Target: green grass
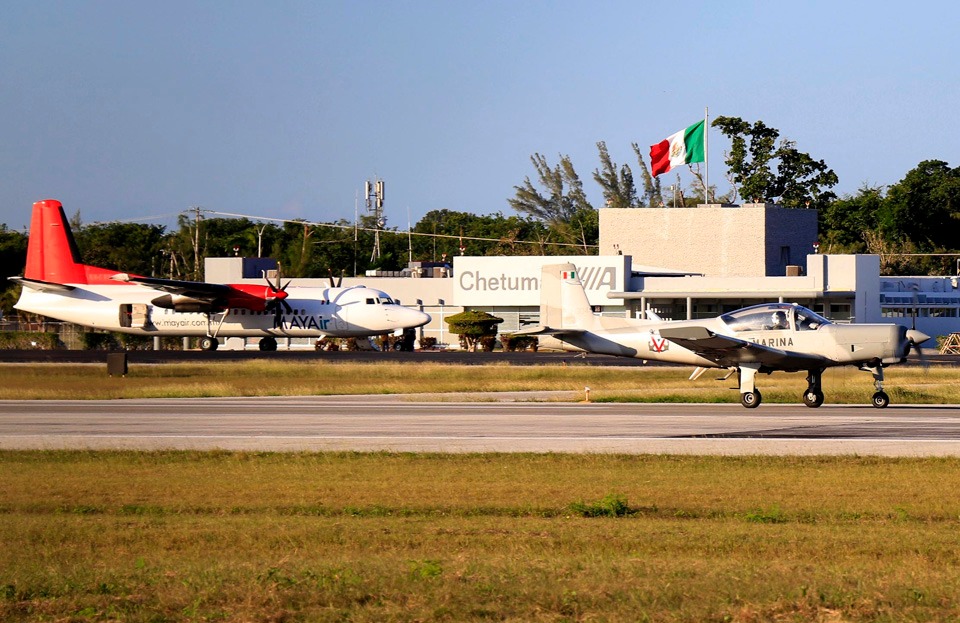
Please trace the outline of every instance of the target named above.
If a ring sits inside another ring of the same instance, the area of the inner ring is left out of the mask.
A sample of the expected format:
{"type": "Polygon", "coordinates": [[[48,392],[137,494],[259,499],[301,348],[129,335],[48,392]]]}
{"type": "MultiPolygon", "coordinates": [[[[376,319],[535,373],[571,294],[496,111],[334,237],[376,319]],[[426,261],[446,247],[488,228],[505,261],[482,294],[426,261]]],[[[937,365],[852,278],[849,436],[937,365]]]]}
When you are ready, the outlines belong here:
{"type": "MultiPolygon", "coordinates": [[[[718,380],[726,371],[709,371],[695,381],[688,381],[691,368],[673,367],[510,366],[506,365],[455,366],[436,364],[360,363],[296,363],[254,361],[221,363],[131,365],[127,377],[110,377],[102,365],[10,364],[0,367],[4,382],[0,386],[0,399],[90,399],[188,397],[416,393],[437,393],[460,397],[464,392],[556,390],[569,392],[567,400],[583,400],[585,387],[591,387],[590,397],[592,401],[695,402],[739,402],[735,378],[718,380]]],[[[960,391],[955,367],[908,368],[896,366],[887,370],[886,389],[895,403],[960,404],[960,391]]],[[[871,375],[849,367],[828,369],[822,379],[828,403],[868,403],[874,390],[871,375]]],[[[760,375],[757,381],[765,403],[797,403],[806,384],[803,373],[760,375]]]]}
{"type": "Polygon", "coordinates": [[[490,621],[771,621],[939,621],[960,618],[960,499],[950,493],[960,488],[960,459],[712,457],[521,454],[429,455],[377,453],[265,454],[213,452],[6,452],[0,459],[0,621],[490,621]]]}

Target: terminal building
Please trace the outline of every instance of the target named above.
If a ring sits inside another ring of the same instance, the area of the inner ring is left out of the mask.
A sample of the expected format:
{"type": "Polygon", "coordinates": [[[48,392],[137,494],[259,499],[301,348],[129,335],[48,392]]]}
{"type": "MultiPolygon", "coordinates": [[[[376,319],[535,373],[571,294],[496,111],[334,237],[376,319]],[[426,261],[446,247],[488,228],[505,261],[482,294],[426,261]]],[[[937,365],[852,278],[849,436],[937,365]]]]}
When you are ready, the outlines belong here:
{"type": "MultiPolygon", "coordinates": [[[[796,302],[836,322],[892,322],[916,328],[934,337],[960,331],[960,294],[957,277],[881,277],[879,255],[819,255],[816,211],[786,208],[769,204],[720,205],[708,204],[694,208],[600,209],[600,255],[487,257],[465,255],[454,257],[449,267],[415,263],[399,276],[344,277],[342,286],[365,284],[385,291],[404,305],[421,309],[433,317],[419,337],[435,337],[438,343],[458,347],[458,337],[450,335],[444,318],[467,309],[483,310],[504,319],[498,332],[507,333],[539,322],[539,282],[542,265],[569,261],[576,265],[594,310],[598,314],[641,318],[649,308],[665,319],[693,319],[713,316],[761,302],[796,302]]],[[[211,258],[207,264],[207,281],[236,282],[263,280],[258,273],[244,275],[243,258],[211,258]]],[[[327,280],[293,279],[294,285],[325,285],[327,280]]]]}

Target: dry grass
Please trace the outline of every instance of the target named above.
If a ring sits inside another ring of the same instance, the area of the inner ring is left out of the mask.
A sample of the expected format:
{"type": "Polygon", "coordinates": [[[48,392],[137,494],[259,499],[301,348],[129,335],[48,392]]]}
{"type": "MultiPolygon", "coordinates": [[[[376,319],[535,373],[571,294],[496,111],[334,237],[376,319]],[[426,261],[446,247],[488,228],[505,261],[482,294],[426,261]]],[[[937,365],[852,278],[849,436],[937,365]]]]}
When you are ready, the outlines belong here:
{"type": "Polygon", "coordinates": [[[497,620],[536,621],[654,620],[659,621],[941,621],[960,617],[960,560],[956,539],[960,501],[948,493],[960,487],[960,461],[951,459],[749,458],[568,455],[476,455],[0,452],[0,592],[0,620],[138,621],[350,621],[497,620]],[[626,503],[622,516],[586,518],[573,510],[578,502],[590,504],[613,494],[626,503]]]}
{"type": "MultiPolygon", "coordinates": [[[[393,363],[366,364],[317,362],[312,364],[253,361],[224,363],[133,365],[127,377],[109,377],[101,365],[16,364],[0,366],[0,399],[81,399],[352,394],[375,393],[457,393],[483,391],[581,390],[590,386],[592,399],[614,401],[667,401],[738,402],[735,378],[717,381],[724,371],[709,371],[696,381],[687,380],[692,369],[679,367],[510,366],[506,365],[458,366],[435,364],[416,365],[393,363]]],[[[887,390],[895,403],[960,404],[960,388],[955,367],[910,368],[894,367],[887,370],[887,390]]],[[[874,390],[871,375],[851,368],[837,368],[826,370],[823,381],[828,403],[867,403],[874,390]]],[[[757,379],[765,402],[798,402],[805,385],[804,374],[777,373],[757,379]]]]}

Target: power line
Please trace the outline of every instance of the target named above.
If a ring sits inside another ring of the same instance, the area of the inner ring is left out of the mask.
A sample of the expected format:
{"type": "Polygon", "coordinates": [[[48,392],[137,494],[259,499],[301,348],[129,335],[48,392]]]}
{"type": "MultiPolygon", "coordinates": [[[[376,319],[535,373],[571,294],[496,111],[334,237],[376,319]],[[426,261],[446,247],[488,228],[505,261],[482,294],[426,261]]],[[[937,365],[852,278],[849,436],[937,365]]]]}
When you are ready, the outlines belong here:
{"type": "MultiPolygon", "coordinates": [[[[404,232],[396,230],[387,230],[363,227],[358,227],[354,225],[342,225],[308,221],[297,219],[285,219],[250,215],[212,210],[204,210],[208,214],[282,223],[293,223],[318,227],[326,227],[347,230],[355,230],[371,232],[380,232],[401,235],[407,234],[417,236],[436,238],[461,239],[477,241],[496,242],[504,242],[503,238],[492,238],[416,232],[404,232]]],[[[574,243],[551,242],[512,240],[511,243],[518,244],[565,246],[580,248],[599,248],[599,245],[589,245],[574,243]]]]}

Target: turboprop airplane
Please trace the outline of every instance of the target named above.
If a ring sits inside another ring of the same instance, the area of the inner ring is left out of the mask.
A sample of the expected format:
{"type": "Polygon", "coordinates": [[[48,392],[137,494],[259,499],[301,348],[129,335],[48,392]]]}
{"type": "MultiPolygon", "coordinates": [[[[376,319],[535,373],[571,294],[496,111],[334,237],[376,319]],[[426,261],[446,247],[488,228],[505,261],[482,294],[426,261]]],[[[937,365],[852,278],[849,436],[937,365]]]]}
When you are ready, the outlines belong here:
{"type": "Polygon", "coordinates": [[[151,336],[198,336],[203,350],[216,350],[219,337],[260,337],[259,350],[276,351],[278,337],[364,337],[420,327],[431,321],[428,314],[398,305],[386,292],[361,286],[345,288],[292,287],[266,279],[266,285],[209,283],[145,277],[83,264],[60,201],[46,200],[34,203],[24,276],[9,278],[23,286],[16,309],[96,329],[151,336]]]}
{"type": "Polygon", "coordinates": [[[882,408],[889,404],[889,397],[883,390],[883,371],[886,366],[904,362],[910,350],[928,339],[922,332],[893,324],[836,324],[797,304],[771,303],[752,306],[709,319],[673,321],[602,317],[593,314],[574,264],[543,265],[541,284],[540,326],[517,332],[529,335],[551,335],[567,349],[697,366],[691,378],[696,378],[708,368],[727,368],[738,373],[741,402],[744,407],[756,408],[763,399],[755,384],[755,375],[777,371],[806,372],[808,384],[801,401],[810,408],[820,407],[825,397],[821,387],[821,375],[827,367],[852,365],[873,374],[876,390],[872,397],[873,407],[882,408]]]}

